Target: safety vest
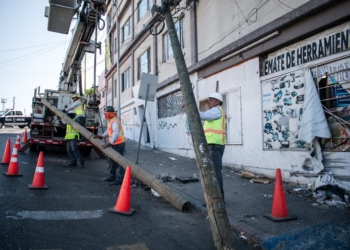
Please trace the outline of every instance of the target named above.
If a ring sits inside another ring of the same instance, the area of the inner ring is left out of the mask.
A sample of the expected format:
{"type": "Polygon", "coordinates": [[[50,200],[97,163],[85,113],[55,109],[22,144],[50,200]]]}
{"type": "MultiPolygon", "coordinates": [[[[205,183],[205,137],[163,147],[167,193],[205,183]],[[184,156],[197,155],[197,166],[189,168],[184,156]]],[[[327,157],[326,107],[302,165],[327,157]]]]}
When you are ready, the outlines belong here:
{"type": "Polygon", "coordinates": [[[225,124],[225,115],[223,110],[221,106],[217,106],[221,112],[222,116],[218,119],[204,122],[204,129],[206,140],[208,144],[215,144],[224,145],[226,141],[225,124]]]}
{"type": "MultiPolygon", "coordinates": [[[[67,140],[72,140],[76,138],[79,140],[80,139],[80,135],[79,135],[78,131],[69,124],[67,122],[66,130],[66,134],[64,139],[67,140]]],[[[73,120],[74,122],[76,118],[74,118],[73,120]]]]}
{"type": "Polygon", "coordinates": [[[113,145],[121,144],[121,143],[125,142],[125,137],[122,125],[121,124],[121,123],[117,117],[115,117],[111,119],[108,126],[108,141],[113,145]],[[118,124],[118,129],[119,129],[118,133],[118,137],[114,144],[112,142],[113,128],[112,124],[115,122],[119,123],[118,124]]]}
{"type": "Polygon", "coordinates": [[[83,105],[82,105],[80,100],[77,101],[81,104],[73,109],[76,113],[77,116],[82,115],[84,112],[83,105]]]}

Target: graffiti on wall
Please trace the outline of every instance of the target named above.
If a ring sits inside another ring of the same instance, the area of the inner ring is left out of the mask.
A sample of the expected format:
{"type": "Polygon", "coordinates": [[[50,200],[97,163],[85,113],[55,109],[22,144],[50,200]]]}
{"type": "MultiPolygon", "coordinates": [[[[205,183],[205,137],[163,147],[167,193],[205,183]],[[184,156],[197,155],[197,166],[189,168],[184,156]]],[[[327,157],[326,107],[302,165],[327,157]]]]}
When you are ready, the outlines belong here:
{"type": "Polygon", "coordinates": [[[173,128],[178,125],[176,123],[174,124],[167,124],[167,122],[165,121],[159,121],[158,126],[158,130],[165,129],[170,130],[168,129],[173,128]]]}
{"type": "Polygon", "coordinates": [[[304,95],[305,91],[304,73],[302,69],[297,71],[276,77],[272,79],[262,82],[263,108],[263,129],[264,149],[306,149],[308,145],[304,140],[298,138],[300,123],[303,112],[304,95]]]}

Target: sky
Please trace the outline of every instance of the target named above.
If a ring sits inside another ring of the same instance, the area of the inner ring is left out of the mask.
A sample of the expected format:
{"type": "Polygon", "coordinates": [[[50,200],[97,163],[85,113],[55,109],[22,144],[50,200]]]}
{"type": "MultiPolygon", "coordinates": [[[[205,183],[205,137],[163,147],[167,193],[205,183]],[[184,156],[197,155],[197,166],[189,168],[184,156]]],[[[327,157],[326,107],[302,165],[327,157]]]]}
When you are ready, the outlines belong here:
{"type": "MultiPolygon", "coordinates": [[[[22,111],[29,115],[31,114],[31,103],[35,88],[40,86],[41,92],[45,89],[58,89],[58,81],[62,66],[71,37],[71,34],[63,34],[52,32],[47,30],[48,20],[44,15],[45,11],[45,6],[49,6],[49,0],[36,0],[32,1],[24,0],[16,1],[3,1],[0,10],[1,35],[0,42],[0,110],[8,108],[14,108],[22,111]],[[5,104],[2,103],[6,100],[5,104]]],[[[94,67],[94,54],[87,54],[86,60],[87,64],[86,71],[86,83],[87,89],[93,85],[94,67]]],[[[96,76],[100,75],[104,68],[103,56],[97,57],[97,64],[96,76]]],[[[99,32],[98,41],[103,43],[102,39],[106,32],[106,28],[103,31],[99,32]]],[[[73,19],[70,29],[74,28],[76,23],[73,19]]],[[[83,69],[83,77],[85,69],[83,69]]],[[[91,37],[94,39],[95,35],[91,37]]]]}

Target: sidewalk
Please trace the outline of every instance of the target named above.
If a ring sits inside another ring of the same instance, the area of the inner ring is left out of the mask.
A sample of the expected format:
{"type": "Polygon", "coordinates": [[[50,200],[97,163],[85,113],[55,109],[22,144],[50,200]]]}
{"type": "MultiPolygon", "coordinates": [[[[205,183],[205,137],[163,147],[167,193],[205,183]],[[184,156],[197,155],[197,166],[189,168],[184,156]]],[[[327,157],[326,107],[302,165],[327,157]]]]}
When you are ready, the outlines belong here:
{"type": "MultiPolygon", "coordinates": [[[[240,176],[241,171],[225,167],[222,169],[225,194],[226,211],[233,230],[260,245],[265,249],[350,249],[350,210],[345,208],[339,208],[317,203],[304,188],[297,192],[293,191],[297,186],[284,183],[284,187],[289,215],[297,216],[297,220],[278,222],[274,222],[262,216],[266,214],[271,214],[272,204],[272,197],[274,190],[274,180],[270,180],[268,184],[254,183],[249,179],[240,176]]],[[[207,210],[202,206],[205,202],[196,161],[140,145],[138,165],[152,175],[157,176],[191,203],[193,208],[207,210]],[[198,178],[199,182],[192,182],[182,183],[176,180],[176,177],[193,178],[198,178]]],[[[135,163],[137,158],[138,142],[127,140],[124,157],[135,163]]],[[[289,173],[282,172],[282,180],[284,175],[289,173]]]]}

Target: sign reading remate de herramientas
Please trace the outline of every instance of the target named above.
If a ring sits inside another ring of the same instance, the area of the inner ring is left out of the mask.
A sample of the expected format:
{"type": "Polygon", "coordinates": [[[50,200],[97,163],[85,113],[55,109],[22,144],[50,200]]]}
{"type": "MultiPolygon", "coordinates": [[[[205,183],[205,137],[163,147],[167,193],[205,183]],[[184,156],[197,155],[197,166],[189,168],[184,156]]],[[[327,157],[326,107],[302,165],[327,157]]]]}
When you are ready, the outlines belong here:
{"type": "Polygon", "coordinates": [[[264,70],[263,75],[267,75],[281,71],[299,65],[321,58],[347,50],[350,48],[350,24],[349,22],[330,29],[287,47],[273,53],[269,54],[264,63],[264,70]]]}

